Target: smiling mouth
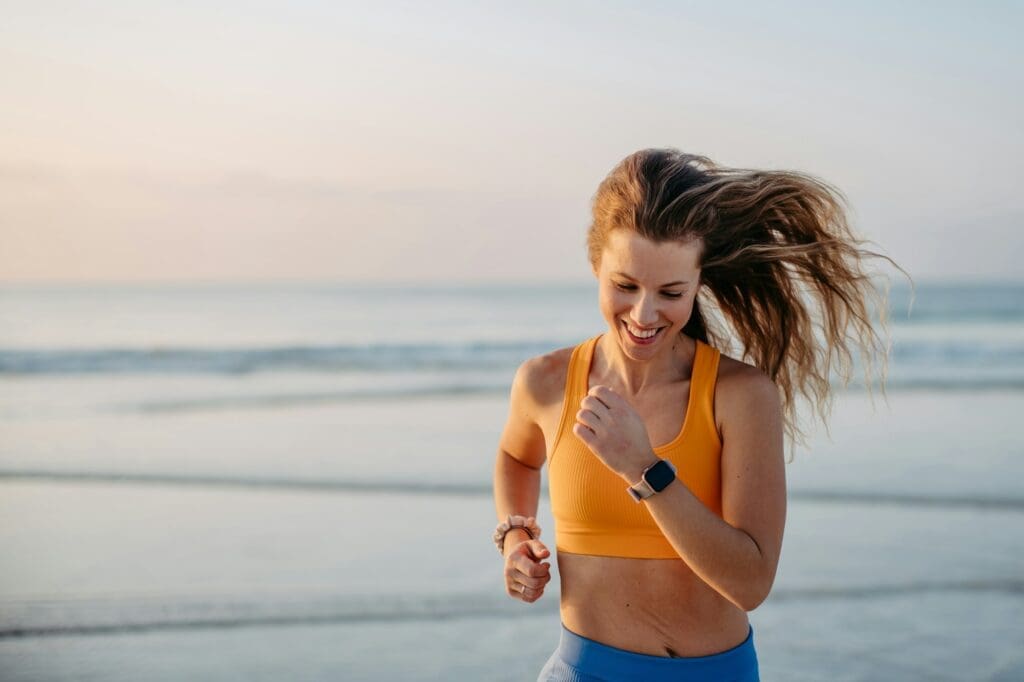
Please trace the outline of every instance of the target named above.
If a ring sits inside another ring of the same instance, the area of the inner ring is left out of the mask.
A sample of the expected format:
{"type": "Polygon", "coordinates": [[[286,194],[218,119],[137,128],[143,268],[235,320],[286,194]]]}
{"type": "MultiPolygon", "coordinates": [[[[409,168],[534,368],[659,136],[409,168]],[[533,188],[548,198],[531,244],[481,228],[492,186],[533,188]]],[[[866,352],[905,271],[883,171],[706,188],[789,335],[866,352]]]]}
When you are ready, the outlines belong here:
{"type": "Polygon", "coordinates": [[[635,334],[632,327],[627,323],[623,321],[623,325],[630,337],[634,342],[641,345],[650,343],[661,334],[666,327],[660,327],[656,329],[653,334],[648,330],[643,330],[648,335],[642,336],[635,334]]]}

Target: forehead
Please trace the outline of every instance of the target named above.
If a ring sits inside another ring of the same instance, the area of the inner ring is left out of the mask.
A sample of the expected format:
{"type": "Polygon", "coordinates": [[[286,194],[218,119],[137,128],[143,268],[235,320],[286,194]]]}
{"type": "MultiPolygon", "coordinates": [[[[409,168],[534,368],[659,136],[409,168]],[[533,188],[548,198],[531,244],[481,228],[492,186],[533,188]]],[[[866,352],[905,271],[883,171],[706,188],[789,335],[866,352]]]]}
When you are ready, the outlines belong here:
{"type": "Polygon", "coordinates": [[[671,281],[675,279],[685,279],[696,275],[700,268],[701,243],[697,240],[688,242],[670,241],[657,243],[629,230],[619,229],[610,234],[601,257],[601,269],[610,272],[615,271],[624,272],[634,278],[643,279],[648,278],[660,281],[671,281]]]}

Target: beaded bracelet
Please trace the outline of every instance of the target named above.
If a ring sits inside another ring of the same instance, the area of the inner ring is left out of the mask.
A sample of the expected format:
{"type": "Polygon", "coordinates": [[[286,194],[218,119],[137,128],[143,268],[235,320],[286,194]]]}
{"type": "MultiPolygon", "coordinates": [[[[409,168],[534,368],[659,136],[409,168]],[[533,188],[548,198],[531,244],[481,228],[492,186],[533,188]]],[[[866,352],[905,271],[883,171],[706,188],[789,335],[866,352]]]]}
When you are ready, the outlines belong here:
{"type": "Polygon", "coordinates": [[[541,529],[536,523],[534,517],[527,517],[520,515],[513,515],[509,514],[505,521],[498,524],[494,533],[493,537],[497,550],[500,554],[504,555],[504,550],[503,548],[505,535],[514,528],[521,528],[533,539],[539,538],[541,534],[541,529]]]}

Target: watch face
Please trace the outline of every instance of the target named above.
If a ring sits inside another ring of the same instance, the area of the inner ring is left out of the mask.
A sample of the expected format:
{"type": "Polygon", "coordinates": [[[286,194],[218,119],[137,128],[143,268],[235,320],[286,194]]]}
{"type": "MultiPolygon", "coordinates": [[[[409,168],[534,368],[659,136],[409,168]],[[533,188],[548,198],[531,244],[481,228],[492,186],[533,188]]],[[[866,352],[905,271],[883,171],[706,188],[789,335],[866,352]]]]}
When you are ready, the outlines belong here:
{"type": "Polygon", "coordinates": [[[667,460],[660,460],[648,470],[644,477],[648,483],[656,492],[660,492],[675,478],[675,474],[671,465],[667,460]]]}

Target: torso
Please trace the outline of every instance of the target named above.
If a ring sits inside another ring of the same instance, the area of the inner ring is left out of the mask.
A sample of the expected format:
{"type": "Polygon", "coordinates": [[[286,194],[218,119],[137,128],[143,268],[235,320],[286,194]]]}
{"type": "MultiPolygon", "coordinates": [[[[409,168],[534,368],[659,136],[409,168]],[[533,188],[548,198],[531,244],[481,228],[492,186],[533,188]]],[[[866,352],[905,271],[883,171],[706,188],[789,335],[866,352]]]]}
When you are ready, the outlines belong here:
{"type": "MultiPolygon", "coordinates": [[[[737,646],[747,638],[749,623],[746,612],[726,599],[692,572],[682,559],[643,559],[575,554],[558,551],[556,555],[561,582],[561,621],[571,631],[607,645],[649,655],[690,657],[714,654],[737,646]]],[[[654,446],[670,442],[681,429],[685,415],[685,407],[678,411],[664,410],[664,405],[687,405],[690,383],[687,379],[662,386],[630,402],[642,418],[654,446]]],[[[568,364],[573,348],[564,348],[544,356],[546,369],[543,395],[537,396],[540,407],[538,422],[550,451],[559,425],[568,364]]],[[[715,396],[716,425],[721,434],[720,388],[736,381],[749,366],[722,354],[720,361],[715,396]]],[[[602,376],[595,361],[587,385],[605,384],[617,388],[613,378],[602,376]]],[[[689,339],[691,356],[694,342],[689,339]]]]}

